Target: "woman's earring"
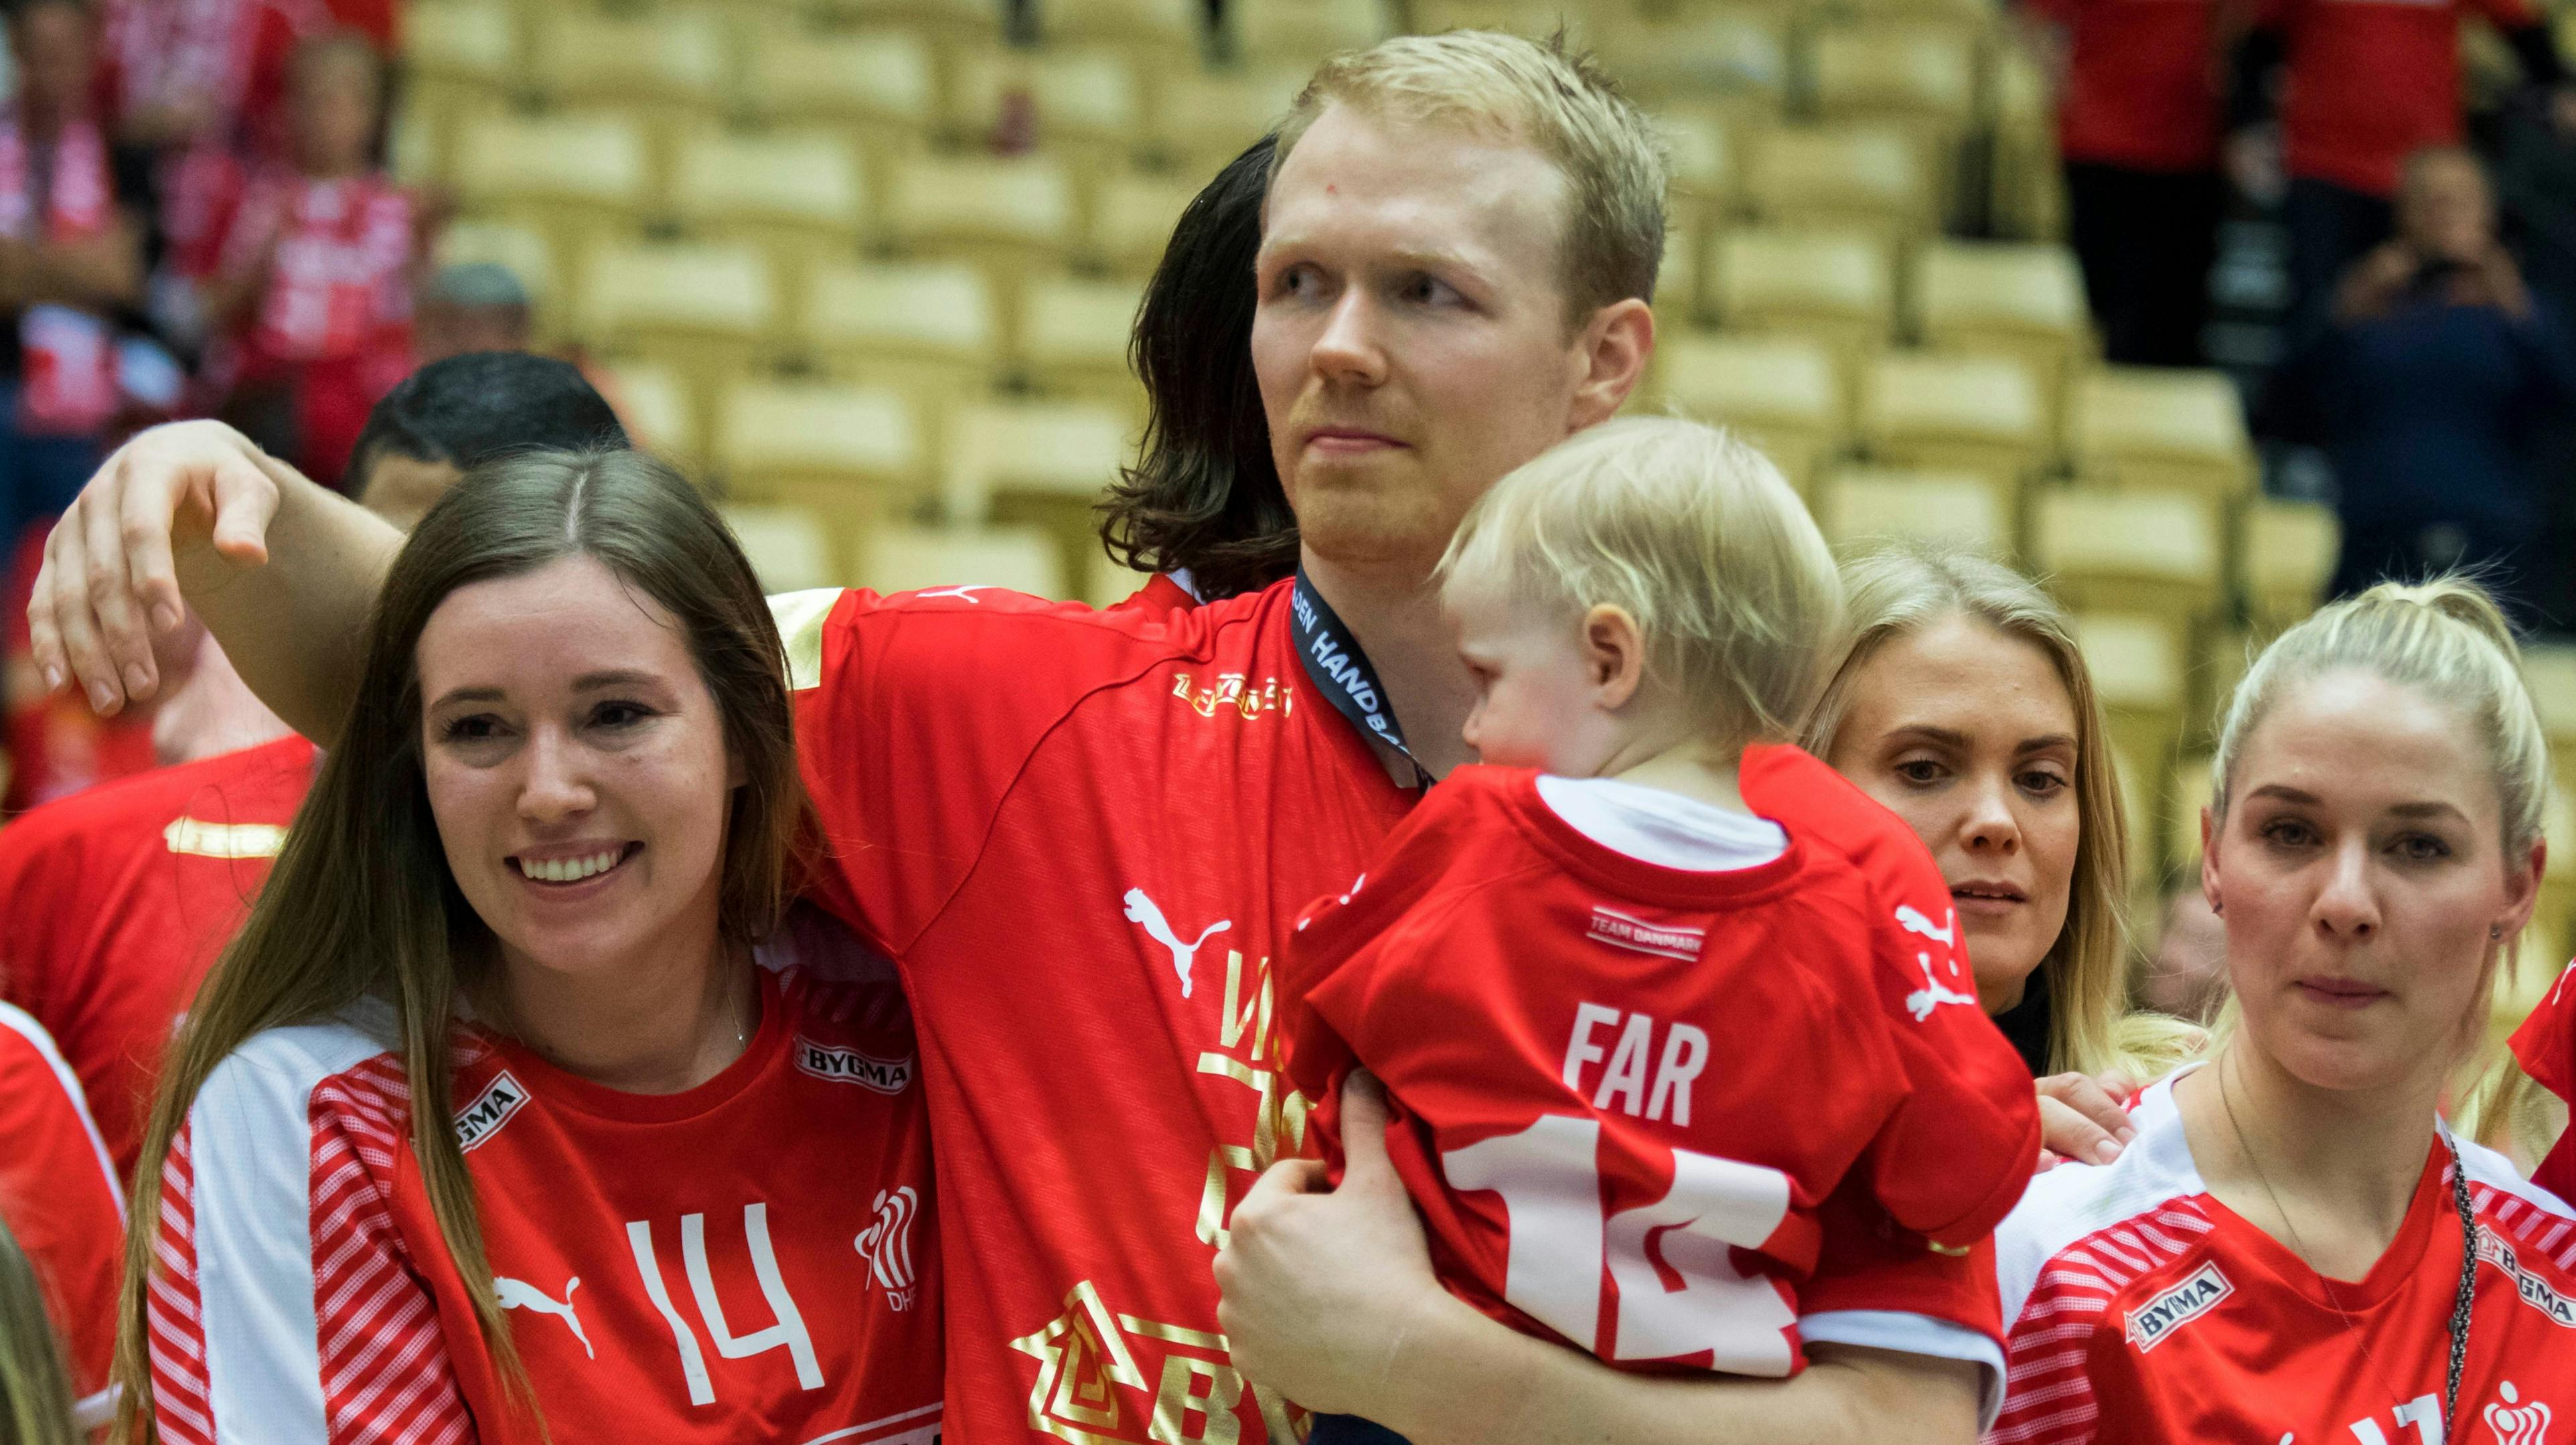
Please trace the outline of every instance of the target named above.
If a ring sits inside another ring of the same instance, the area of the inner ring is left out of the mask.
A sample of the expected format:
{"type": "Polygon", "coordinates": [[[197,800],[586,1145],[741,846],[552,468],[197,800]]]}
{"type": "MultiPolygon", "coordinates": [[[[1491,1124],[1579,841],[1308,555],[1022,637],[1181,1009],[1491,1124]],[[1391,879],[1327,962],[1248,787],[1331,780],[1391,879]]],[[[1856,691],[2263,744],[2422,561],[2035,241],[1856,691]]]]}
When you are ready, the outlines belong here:
{"type": "Polygon", "coordinates": [[[2490,926],[2490,940],[2499,941],[2504,937],[2504,928],[2499,924],[2490,926]]]}

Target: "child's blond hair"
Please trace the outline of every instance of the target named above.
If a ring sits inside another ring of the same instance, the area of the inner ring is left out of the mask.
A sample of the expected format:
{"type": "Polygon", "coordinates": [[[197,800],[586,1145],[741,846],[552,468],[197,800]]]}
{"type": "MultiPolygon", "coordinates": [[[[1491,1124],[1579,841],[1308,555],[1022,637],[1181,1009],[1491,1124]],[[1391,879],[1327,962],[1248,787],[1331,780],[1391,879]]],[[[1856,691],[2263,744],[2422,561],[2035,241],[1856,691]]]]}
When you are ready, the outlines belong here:
{"type": "Polygon", "coordinates": [[[1494,598],[1576,614],[1603,604],[1626,610],[1645,639],[1648,678],[1710,721],[1709,734],[1731,745],[1790,737],[1821,679],[1822,650],[1838,632],[1843,595],[1832,555],[1804,506],[1768,458],[1723,430],[1674,417],[1618,419],[1584,430],[1504,477],[1468,512],[1453,538],[1438,573],[1447,599],[1494,598]]]}

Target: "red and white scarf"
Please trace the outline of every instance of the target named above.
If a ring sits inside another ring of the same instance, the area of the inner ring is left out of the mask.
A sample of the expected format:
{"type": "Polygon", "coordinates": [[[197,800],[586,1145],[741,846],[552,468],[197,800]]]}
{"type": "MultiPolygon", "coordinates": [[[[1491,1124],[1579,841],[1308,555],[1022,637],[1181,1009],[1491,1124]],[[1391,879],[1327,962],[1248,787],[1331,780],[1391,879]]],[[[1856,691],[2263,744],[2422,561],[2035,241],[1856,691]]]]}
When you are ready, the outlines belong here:
{"type": "MultiPolygon", "coordinates": [[[[0,117],[0,238],[32,244],[67,244],[89,239],[114,224],[115,193],[107,146],[97,126],[84,120],[65,126],[42,153],[28,141],[16,115],[0,117]]],[[[119,410],[117,352],[113,329],[108,320],[66,305],[47,304],[28,307],[18,319],[21,359],[19,422],[30,431],[80,435],[102,428],[119,410]]]]}

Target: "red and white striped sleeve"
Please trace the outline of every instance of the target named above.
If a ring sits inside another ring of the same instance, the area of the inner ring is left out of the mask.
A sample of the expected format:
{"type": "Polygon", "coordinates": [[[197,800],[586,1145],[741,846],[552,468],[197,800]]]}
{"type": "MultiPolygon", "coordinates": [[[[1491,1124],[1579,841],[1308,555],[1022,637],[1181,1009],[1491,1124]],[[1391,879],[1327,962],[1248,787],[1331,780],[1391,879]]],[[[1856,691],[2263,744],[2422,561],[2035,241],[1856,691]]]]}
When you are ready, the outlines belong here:
{"type": "Polygon", "coordinates": [[[2112,1303],[2129,1284],[2199,1247],[2213,1225],[2195,1195],[2173,1197],[2146,1171],[2071,1165],[2066,1187],[2040,1191],[1997,1234],[2007,1325],[2005,1405],[1983,1445],[2087,1445],[2096,1438],[2102,1412],[2091,1375],[2093,1346],[2104,1328],[2118,1329],[2112,1303]],[[2114,1221],[2079,1235],[2074,1231],[2107,1215],[2114,1221]]]}
{"type": "Polygon", "coordinates": [[[476,1435],[450,1361],[430,1288],[415,1269],[390,1207],[392,1180],[404,1148],[409,1092],[395,1059],[356,1029],[323,1025],[269,1031],[250,1041],[210,1075],[167,1159],[147,1311],[157,1426],[169,1445],[460,1445],[476,1435]]]}

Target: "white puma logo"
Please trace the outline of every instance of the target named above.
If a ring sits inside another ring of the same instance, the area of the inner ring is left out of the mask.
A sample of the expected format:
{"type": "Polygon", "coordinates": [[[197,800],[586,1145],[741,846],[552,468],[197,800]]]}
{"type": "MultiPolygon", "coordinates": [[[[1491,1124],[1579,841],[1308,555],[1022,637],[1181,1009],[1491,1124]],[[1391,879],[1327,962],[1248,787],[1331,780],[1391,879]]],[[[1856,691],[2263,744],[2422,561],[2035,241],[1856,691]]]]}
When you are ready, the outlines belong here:
{"type": "Polygon", "coordinates": [[[1924,976],[1926,987],[1907,996],[1904,1006],[1917,1022],[1927,1020],[1936,1007],[1944,1005],[1959,1005],[1978,1006],[1980,1002],[1975,996],[1949,990],[1934,979],[1929,954],[1917,953],[1918,964],[1924,976]]]}
{"type": "Polygon", "coordinates": [[[986,585],[962,585],[934,590],[926,590],[916,594],[923,599],[936,598],[961,599],[973,604],[980,605],[980,599],[972,594],[982,590],[992,590],[986,585]]]}
{"type": "Polygon", "coordinates": [[[1189,998],[1192,987],[1192,970],[1196,953],[1209,937],[1231,927],[1231,920],[1218,921],[1204,929],[1195,940],[1187,944],[1180,942],[1157,904],[1140,888],[1130,888],[1124,896],[1124,917],[1142,926],[1149,936],[1168,950],[1181,983],[1183,998],[1189,998]]]}
{"type": "Polygon", "coordinates": [[[1895,920],[1902,929],[1950,945],[1955,944],[1955,914],[1948,915],[1949,922],[1942,926],[1935,926],[1927,916],[1910,906],[1900,904],[1895,911],[1895,920]]]}
{"type": "Polygon", "coordinates": [[[570,1300],[582,1280],[576,1276],[568,1281],[563,1299],[559,1302],[525,1281],[495,1275],[494,1286],[497,1301],[504,1310],[525,1309],[559,1318],[566,1323],[592,1359],[596,1356],[570,1300]]]}

